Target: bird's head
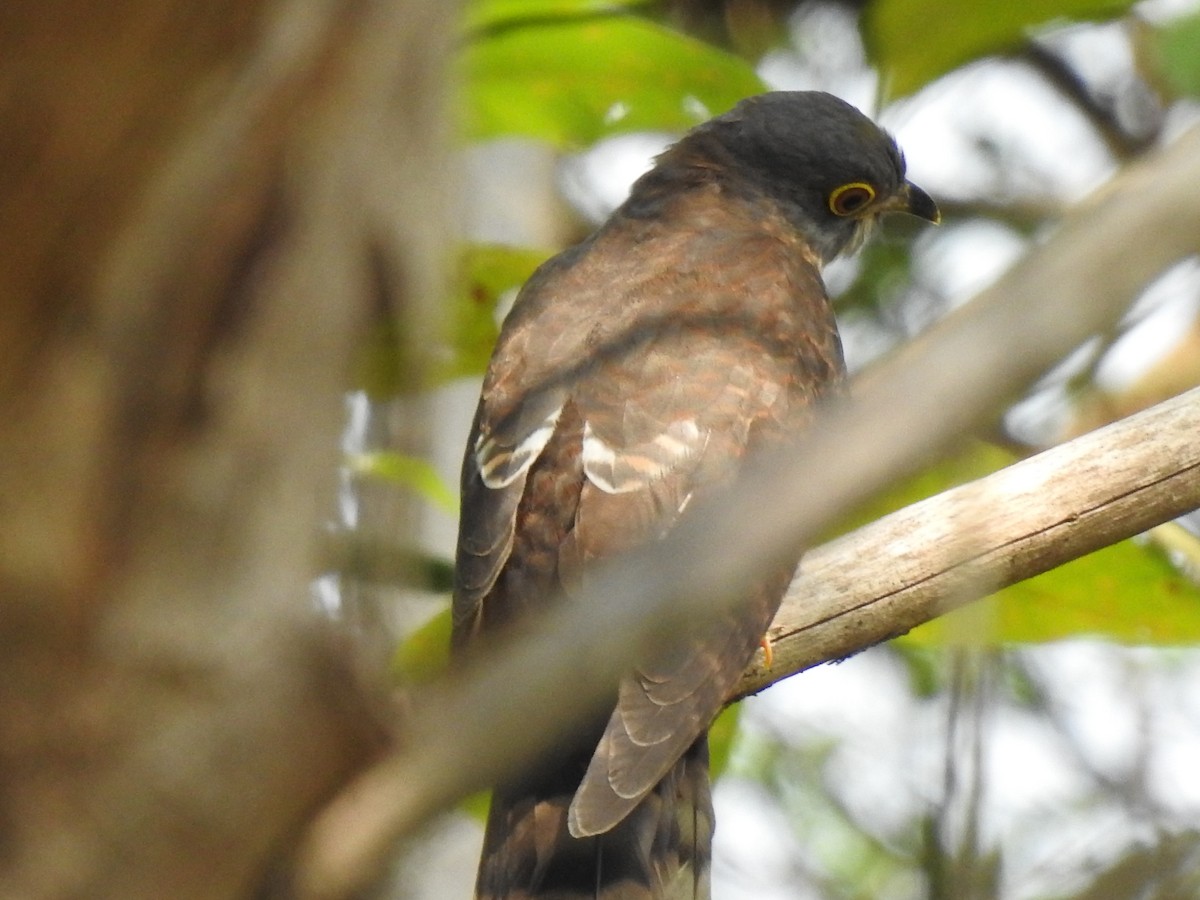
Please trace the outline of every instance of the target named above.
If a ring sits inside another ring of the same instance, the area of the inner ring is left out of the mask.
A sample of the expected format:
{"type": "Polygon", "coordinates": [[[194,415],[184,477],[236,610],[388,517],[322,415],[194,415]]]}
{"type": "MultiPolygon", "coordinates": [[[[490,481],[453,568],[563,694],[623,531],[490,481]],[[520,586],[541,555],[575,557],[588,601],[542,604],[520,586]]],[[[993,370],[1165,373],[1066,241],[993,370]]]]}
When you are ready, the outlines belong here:
{"type": "Polygon", "coordinates": [[[802,231],[823,263],[858,248],[880,216],[888,212],[905,212],[937,224],[941,213],[929,194],[906,179],[904,157],[893,138],[853,106],[824,92],[778,91],[747,98],[729,112],[694,129],[676,145],[679,159],[714,157],[709,161],[724,169],[733,168],[732,185],[774,199],[788,219],[802,231]]]}

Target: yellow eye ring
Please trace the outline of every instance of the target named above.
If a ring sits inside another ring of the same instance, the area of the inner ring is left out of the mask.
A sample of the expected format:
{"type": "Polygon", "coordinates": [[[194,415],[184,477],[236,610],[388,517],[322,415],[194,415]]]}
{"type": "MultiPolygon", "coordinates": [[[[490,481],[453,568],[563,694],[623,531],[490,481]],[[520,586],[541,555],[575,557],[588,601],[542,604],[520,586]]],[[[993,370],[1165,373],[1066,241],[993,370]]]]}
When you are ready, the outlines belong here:
{"type": "Polygon", "coordinates": [[[861,182],[852,182],[836,188],[830,195],[828,199],[829,209],[836,215],[842,217],[850,216],[860,211],[873,201],[876,195],[876,191],[871,185],[861,182]]]}

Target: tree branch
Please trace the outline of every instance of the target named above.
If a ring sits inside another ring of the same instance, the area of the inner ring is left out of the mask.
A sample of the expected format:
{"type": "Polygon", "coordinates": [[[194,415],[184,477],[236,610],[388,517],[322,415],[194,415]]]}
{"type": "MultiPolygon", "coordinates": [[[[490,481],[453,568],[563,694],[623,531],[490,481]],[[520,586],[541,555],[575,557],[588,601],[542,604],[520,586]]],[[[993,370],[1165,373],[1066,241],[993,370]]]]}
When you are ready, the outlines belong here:
{"type": "Polygon", "coordinates": [[[987,594],[1144,531],[1200,506],[1200,387],[1149,409],[1025,460],[979,480],[919,502],[806,553],[772,628],[773,666],[769,671],[757,664],[748,670],[737,690],[740,697],[819,663],[835,660],[892,637],[987,594]]]}

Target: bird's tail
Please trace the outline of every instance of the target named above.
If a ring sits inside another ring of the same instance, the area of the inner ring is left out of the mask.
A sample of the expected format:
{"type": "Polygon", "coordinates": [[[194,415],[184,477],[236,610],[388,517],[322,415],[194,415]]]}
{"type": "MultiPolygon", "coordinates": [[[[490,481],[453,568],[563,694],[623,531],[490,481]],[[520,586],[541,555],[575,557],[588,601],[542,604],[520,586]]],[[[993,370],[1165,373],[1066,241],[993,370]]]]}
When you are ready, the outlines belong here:
{"type": "Polygon", "coordinates": [[[567,828],[567,808],[587,766],[589,753],[582,753],[519,784],[495,791],[488,819],[476,890],[477,900],[708,900],[713,824],[706,735],[701,735],[654,789],[622,821],[606,833],[582,839],[571,838],[567,828]]]}

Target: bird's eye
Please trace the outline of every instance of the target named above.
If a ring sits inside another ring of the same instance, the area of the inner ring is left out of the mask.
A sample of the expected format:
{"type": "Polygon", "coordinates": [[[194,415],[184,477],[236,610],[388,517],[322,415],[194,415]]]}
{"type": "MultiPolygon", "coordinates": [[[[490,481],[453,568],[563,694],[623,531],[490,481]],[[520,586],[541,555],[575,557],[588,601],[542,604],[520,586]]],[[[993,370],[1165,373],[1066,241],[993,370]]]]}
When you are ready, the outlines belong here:
{"type": "Polygon", "coordinates": [[[828,201],[829,208],[835,215],[844,217],[852,215],[860,211],[870,203],[876,196],[875,190],[868,184],[861,182],[853,182],[838,187],[830,195],[828,201]]]}

